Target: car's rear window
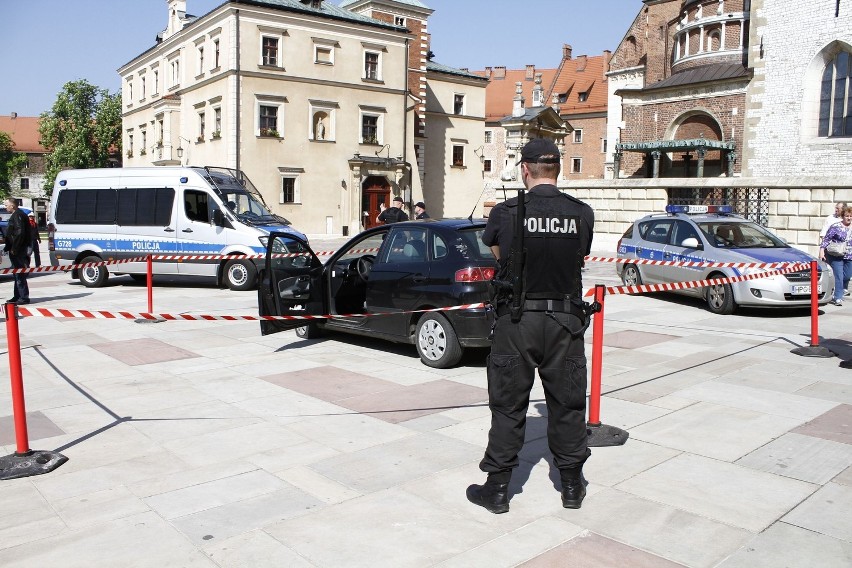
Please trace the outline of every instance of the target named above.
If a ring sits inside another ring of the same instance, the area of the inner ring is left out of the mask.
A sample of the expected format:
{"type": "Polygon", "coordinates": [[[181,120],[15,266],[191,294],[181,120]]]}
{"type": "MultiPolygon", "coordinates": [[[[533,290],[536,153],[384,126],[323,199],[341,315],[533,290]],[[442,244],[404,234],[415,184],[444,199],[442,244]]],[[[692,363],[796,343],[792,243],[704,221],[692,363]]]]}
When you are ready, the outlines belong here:
{"type": "Polygon", "coordinates": [[[482,236],[484,232],[484,227],[473,229],[459,230],[456,232],[457,236],[454,241],[448,244],[457,251],[465,260],[492,260],[495,258],[490,248],[482,243],[482,236]]]}

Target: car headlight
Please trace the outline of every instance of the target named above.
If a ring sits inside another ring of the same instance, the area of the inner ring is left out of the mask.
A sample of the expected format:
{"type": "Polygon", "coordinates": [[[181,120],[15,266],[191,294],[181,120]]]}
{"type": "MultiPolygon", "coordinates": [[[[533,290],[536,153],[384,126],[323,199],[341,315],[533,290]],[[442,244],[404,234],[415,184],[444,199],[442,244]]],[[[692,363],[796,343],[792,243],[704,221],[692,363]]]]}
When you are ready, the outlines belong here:
{"type": "Polygon", "coordinates": [[[764,268],[754,267],[748,267],[742,269],[742,274],[747,275],[753,275],[768,272],[768,270],[764,268]]]}
{"type": "Polygon", "coordinates": [[[269,237],[267,236],[262,236],[258,237],[264,249],[267,248],[268,244],[268,241],[269,237]]]}

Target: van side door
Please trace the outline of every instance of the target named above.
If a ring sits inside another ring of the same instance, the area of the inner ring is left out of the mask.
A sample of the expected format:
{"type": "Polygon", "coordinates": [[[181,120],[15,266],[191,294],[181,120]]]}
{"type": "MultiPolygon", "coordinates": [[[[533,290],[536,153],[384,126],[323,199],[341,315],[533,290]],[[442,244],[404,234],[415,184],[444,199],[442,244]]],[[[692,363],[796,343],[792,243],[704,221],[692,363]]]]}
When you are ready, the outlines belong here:
{"type": "MultiPolygon", "coordinates": [[[[221,254],[225,247],[227,239],[225,231],[230,230],[213,223],[214,210],[218,208],[218,203],[210,193],[201,189],[185,188],[178,200],[177,215],[177,236],[180,248],[180,255],[214,255],[221,254]]],[[[182,260],[178,265],[178,272],[183,275],[216,276],[220,260],[182,260]]]]}
{"type": "MultiPolygon", "coordinates": [[[[164,187],[149,187],[131,188],[126,187],[118,189],[118,202],[116,240],[116,256],[120,258],[128,258],[145,256],[149,254],[175,255],[179,253],[176,231],[177,220],[174,210],[176,192],[174,188],[164,187]]],[[[153,273],[158,274],[175,274],[177,270],[177,260],[153,262],[153,273]]],[[[126,265],[127,272],[145,272],[145,261],[126,265]]]]}

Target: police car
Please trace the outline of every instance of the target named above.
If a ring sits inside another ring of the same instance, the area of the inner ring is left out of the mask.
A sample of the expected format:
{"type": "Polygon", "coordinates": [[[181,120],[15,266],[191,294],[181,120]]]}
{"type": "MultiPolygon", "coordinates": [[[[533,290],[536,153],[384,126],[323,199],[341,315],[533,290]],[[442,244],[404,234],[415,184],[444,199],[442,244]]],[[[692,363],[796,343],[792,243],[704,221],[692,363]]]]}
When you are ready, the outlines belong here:
{"type": "MultiPolygon", "coordinates": [[[[618,243],[618,258],[629,260],[616,265],[618,273],[625,285],[657,284],[731,277],[765,272],[772,269],[752,268],[731,268],[673,266],[630,263],[630,259],[669,261],[729,262],[740,263],[809,262],[816,260],[813,256],[794,248],[759,224],[732,213],[732,206],[686,206],[668,205],[665,214],[652,214],[637,220],[624,234],[618,243]]],[[[733,283],[681,290],[676,292],[704,299],[710,312],[731,315],[739,306],[760,307],[810,306],[811,282],[809,269],[796,272],[733,283]]],[[[825,262],[819,262],[819,305],[825,305],[832,298],[834,279],[830,268],[825,262]]]]}

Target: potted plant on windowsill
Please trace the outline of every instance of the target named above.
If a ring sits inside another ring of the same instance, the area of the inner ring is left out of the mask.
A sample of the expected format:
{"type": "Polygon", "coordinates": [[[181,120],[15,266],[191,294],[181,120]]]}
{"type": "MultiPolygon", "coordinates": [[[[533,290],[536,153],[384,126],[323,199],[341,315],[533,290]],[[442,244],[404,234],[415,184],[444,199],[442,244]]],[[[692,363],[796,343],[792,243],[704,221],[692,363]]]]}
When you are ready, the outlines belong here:
{"type": "Polygon", "coordinates": [[[145,156],[147,153],[145,149],[141,149],[139,153],[140,156],[145,156]]]}
{"type": "Polygon", "coordinates": [[[212,133],[212,139],[216,140],[221,138],[221,132],[217,130],[212,133]]]}
{"type": "Polygon", "coordinates": [[[272,128],[261,128],[260,131],[260,136],[265,137],[279,137],[279,134],[277,130],[272,128]]]}
{"type": "Polygon", "coordinates": [[[202,143],[204,142],[204,138],[203,135],[199,135],[197,138],[197,143],[202,143]]]}
{"type": "Polygon", "coordinates": [[[126,152],[126,157],[128,158],[132,158],[133,156],[133,151],[129,149],[126,152]]]}
{"type": "Polygon", "coordinates": [[[159,140],[157,143],[157,148],[162,148],[163,146],[164,145],[162,140],[159,140]]]}

